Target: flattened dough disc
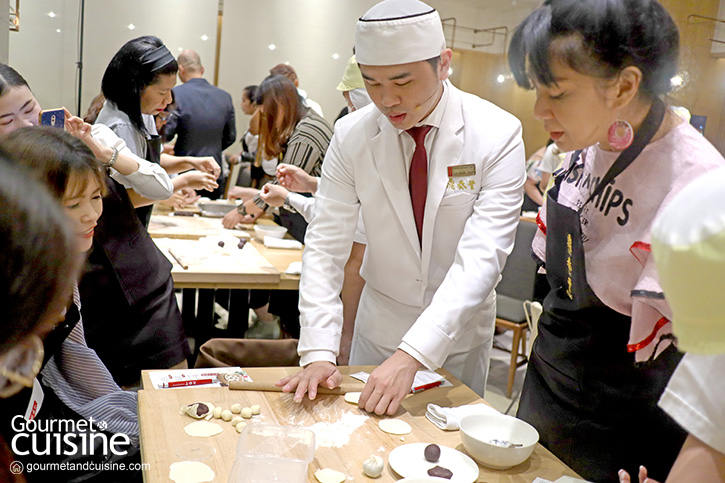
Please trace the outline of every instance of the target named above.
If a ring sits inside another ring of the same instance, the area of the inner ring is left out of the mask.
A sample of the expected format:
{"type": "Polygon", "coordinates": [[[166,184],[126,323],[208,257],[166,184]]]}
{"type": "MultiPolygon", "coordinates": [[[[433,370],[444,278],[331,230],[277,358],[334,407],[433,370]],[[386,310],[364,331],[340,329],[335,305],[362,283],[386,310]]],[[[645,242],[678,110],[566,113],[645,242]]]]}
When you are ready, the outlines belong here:
{"type": "Polygon", "coordinates": [[[184,427],[184,431],[189,435],[195,437],[210,437],[220,433],[224,430],[219,424],[211,422],[205,421],[199,421],[190,424],[184,427]]]}
{"type": "Polygon", "coordinates": [[[412,432],[412,427],[406,422],[402,420],[398,419],[381,419],[378,424],[379,428],[384,432],[391,434],[400,435],[408,434],[412,432]]]}
{"type": "Polygon", "coordinates": [[[361,397],[361,392],[347,392],[344,397],[344,400],[349,403],[357,405],[359,403],[360,395],[361,397]]]}
{"type": "Polygon", "coordinates": [[[324,468],[316,471],[315,476],[317,480],[321,483],[340,483],[345,482],[346,478],[345,474],[328,468],[324,468]]]}
{"type": "Polygon", "coordinates": [[[201,462],[185,461],[180,462],[171,463],[169,474],[169,478],[176,483],[200,483],[213,481],[215,477],[214,471],[207,465],[201,462]]]}

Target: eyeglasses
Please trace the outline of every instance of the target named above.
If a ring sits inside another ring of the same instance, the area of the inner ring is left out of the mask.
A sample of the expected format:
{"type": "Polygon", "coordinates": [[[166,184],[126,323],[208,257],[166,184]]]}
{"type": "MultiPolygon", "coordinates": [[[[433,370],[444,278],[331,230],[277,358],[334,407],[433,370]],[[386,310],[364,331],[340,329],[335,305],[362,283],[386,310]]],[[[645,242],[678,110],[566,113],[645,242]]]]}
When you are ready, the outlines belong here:
{"type": "Polygon", "coordinates": [[[6,398],[14,395],[21,391],[24,387],[32,387],[34,380],[41,368],[44,356],[44,348],[41,339],[35,335],[31,335],[23,341],[15,346],[6,353],[0,356],[0,398],[6,398]]]}

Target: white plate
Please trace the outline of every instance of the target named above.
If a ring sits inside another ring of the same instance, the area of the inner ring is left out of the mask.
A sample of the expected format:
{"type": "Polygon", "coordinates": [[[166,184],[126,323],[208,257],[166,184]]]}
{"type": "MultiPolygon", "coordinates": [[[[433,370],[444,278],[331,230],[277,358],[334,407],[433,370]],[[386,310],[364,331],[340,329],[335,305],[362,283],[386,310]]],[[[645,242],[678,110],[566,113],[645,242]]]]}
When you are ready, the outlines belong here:
{"type": "Polygon", "coordinates": [[[454,449],[439,444],[441,454],[438,462],[433,463],[426,460],[424,456],[424,451],[428,443],[412,443],[397,447],[391,451],[388,457],[388,462],[390,466],[396,473],[405,478],[431,478],[426,471],[435,466],[440,466],[448,469],[454,474],[449,481],[453,483],[473,483],[479,477],[479,467],[470,457],[454,449]]]}

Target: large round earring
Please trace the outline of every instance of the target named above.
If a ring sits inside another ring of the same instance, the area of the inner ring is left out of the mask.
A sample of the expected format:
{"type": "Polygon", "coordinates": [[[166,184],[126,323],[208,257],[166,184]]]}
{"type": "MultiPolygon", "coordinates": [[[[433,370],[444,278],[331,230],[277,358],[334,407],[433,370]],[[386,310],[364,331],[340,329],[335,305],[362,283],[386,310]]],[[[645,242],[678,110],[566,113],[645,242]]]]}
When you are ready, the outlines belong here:
{"type": "Polygon", "coordinates": [[[626,121],[620,118],[618,113],[616,121],[610,125],[607,136],[610,146],[616,150],[620,151],[624,150],[631,145],[634,137],[633,127],[626,121]]]}

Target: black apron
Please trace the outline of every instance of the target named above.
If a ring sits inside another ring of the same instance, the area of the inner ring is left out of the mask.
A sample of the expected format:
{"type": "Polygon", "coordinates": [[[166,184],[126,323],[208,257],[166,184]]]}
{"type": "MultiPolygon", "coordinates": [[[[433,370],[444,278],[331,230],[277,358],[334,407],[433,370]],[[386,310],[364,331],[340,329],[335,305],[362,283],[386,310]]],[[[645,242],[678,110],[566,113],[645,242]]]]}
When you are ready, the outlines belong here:
{"type": "Polygon", "coordinates": [[[107,367],[119,385],[129,385],[139,380],[141,369],[157,369],[166,368],[183,361],[189,354],[189,347],[174,294],[173,281],[170,273],[172,265],[156,246],[137,217],[124,187],[112,179],[108,179],[109,192],[103,201],[104,209],[94,236],[94,242],[79,286],[86,339],[89,347],[93,348],[107,367]]]}
{"type": "MultiPolygon", "coordinates": [[[[533,425],[539,431],[541,443],[580,475],[591,481],[618,481],[618,469],[625,469],[632,475],[637,475],[639,464],[648,467],[650,477],[664,482],[687,434],[656,405],[682,355],[672,345],[656,359],[641,365],[635,364],[634,355],[626,351],[632,319],[604,305],[587,283],[584,251],[579,212],[557,203],[561,184],[577,163],[573,159],[569,171],[558,177],[547,196],[546,269],[551,290],[544,302],[544,311],[538,323],[539,331],[531,353],[517,416],[533,425]]],[[[659,102],[654,105],[630,147],[622,153],[587,202],[593,198],[636,158],[658,129],[664,114],[664,106],[659,102]]]]}
{"type": "MultiPolygon", "coordinates": [[[[157,135],[151,135],[151,137],[146,139],[147,148],[146,149],[146,155],[145,159],[153,163],[160,165],[160,158],[162,151],[162,145],[161,136],[157,135]]],[[[145,228],[148,228],[153,208],[153,205],[150,205],[141,207],[135,209],[139,219],[145,228]]]]}

